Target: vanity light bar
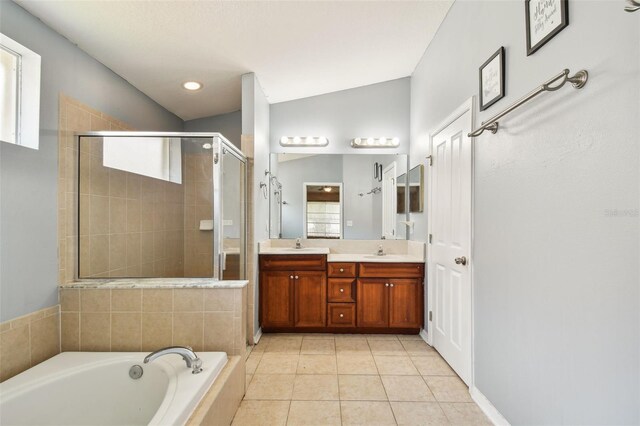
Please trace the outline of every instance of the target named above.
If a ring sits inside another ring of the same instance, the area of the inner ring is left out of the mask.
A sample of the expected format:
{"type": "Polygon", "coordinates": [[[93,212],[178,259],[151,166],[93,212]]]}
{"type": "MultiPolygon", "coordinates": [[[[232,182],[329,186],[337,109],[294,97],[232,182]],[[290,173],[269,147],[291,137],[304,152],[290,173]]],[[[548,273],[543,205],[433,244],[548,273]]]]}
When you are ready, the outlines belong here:
{"type": "Polygon", "coordinates": [[[279,144],[284,147],[322,147],[327,146],[329,142],[326,137],[301,137],[297,136],[293,137],[282,136],[280,140],[279,144]]]}
{"type": "Polygon", "coordinates": [[[356,148],[397,148],[399,145],[399,138],[396,137],[392,138],[387,138],[383,137],[379,138],[370,138],[356,138],[352,139],[351,143],[351,147],[356,148]]]}

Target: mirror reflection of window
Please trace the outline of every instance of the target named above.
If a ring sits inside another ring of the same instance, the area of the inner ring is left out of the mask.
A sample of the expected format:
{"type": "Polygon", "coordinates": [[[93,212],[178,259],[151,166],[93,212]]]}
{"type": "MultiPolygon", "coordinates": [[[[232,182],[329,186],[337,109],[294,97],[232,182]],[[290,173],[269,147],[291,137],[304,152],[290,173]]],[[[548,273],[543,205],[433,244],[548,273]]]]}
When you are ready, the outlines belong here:
{"type": "Polygon", "coordinates": [[[342,223],[341,184],[327,184],[321,185],[305,184],[306,190],[306,207],[305,220],[306,238],[311,239],[340,239],[342,236],[342,223]]]}

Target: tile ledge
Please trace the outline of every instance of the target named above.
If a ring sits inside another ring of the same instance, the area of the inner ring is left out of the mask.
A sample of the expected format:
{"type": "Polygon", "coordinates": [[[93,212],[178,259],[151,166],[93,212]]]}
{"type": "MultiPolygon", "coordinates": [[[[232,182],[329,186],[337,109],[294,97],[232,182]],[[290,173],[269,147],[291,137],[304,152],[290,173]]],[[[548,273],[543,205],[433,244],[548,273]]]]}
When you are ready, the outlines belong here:
{"type": "Polygon", "coordinates": [[[178,288],[199,288],[226,289],[243,288],[247,286],[248,280],[219,280],[211,278],[145,278],[133,279],[127,278],[125,279],[100,279],[80,280],[60,285],[59,288],[64,289],[92,288],[111,289],[138,288],[165,288],[169,289],[178,288]]]}

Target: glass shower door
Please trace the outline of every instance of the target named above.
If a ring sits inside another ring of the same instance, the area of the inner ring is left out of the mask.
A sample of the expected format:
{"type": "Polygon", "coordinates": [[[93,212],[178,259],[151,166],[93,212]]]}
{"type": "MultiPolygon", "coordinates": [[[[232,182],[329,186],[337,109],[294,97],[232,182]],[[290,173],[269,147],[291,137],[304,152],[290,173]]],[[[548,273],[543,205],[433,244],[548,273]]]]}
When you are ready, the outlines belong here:
{"type": "Polygon", "coordinates": [[[246,208],[245,203],[246,195],[246,159],[233,145],[220,138],[218,146],[217,158],[214,158],[214,171],[219,178],[217,187],[214,181],[214,190],[217,194],[216,200],[221,200],[215,208],[219,214],[220,221],[217,225],[218,233],[220,237],[216,243],[218,253],[219,267],[216,275],[219,279],[232,280],[246,279],[246,208]]]}

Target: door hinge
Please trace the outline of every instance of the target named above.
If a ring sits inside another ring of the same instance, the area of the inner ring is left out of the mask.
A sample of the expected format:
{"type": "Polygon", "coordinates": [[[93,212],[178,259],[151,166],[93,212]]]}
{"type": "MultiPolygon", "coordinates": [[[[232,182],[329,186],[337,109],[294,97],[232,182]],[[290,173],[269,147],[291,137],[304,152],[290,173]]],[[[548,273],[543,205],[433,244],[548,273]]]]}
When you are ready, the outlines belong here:
{"type": "Polygon", "coordinates": [[[429,166],[432,166],[433,162],[433,156],[431,155],[427,156],[424,158],[428,159],[429,163],[429,166]]]}
{"type": "Polygon", "coordinates": [[[433,311],[429,311],[429,321],[432,321],[432,316],[433,318],[432,312],[433,311]]]}
{"type": "Polygon", "coordinates": [[[429,234],[428,237],[428,243],[431,244],[432,242],[432,234],[429,234]]]}

